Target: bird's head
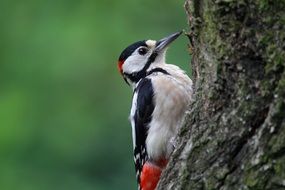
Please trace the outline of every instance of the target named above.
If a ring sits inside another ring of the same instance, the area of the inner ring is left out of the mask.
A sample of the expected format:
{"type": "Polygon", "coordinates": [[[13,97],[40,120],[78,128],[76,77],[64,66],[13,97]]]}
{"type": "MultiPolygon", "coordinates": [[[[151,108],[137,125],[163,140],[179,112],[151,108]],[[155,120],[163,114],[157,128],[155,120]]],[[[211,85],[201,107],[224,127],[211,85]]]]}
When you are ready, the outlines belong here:
{"type": "Polygon", "coordinates": [[[182,32],[177,32],[166,37],[158,41],[152,40],[144,40],[136,42],[132,44],[125,49],[124,49],[119,58],[118,63],[118,67],[119,71],[122,75],[128,84],[134,84],[138,82],[141,78],[145,77],[148,68],[153,64],[159,65],[160,64],[164,64],[165,54],[168,45],[181,35],[182,32]]]}

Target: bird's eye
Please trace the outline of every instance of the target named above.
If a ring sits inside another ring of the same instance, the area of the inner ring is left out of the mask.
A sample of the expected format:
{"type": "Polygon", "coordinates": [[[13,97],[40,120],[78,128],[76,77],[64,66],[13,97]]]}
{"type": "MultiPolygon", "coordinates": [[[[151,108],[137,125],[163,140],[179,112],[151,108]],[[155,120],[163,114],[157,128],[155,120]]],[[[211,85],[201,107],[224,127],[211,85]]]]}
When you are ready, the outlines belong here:
{"type": "Polygon", "coordinates": [[[147,48],[143,47],[141,47],[140,49],[139,47],[138,53],[141,55],[145,55],[147,52],[148,51],[147,48]]]}

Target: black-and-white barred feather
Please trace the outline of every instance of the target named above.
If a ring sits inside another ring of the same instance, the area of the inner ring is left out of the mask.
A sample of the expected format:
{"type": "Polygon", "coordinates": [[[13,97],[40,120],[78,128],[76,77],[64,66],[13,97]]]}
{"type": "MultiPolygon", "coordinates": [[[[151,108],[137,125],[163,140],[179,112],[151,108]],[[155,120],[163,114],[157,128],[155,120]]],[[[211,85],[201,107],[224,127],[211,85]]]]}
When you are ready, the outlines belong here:
{"type": "Polygon", "coordinates": [[[134,92],[133,99],[133,103],[132,107],[133,113],[131,113],[134,147],[134,159],[135,163],[136,175],[138,182],[140,181],[140,175],[144,164],[148,159],[146,147],[146,141],[148,129],[148,124],[150,123],[152,115],[154,109],[153,98],[153,89],[152,85],[151,80],[147,78],[143,78],[138,84],[134,92]]]}

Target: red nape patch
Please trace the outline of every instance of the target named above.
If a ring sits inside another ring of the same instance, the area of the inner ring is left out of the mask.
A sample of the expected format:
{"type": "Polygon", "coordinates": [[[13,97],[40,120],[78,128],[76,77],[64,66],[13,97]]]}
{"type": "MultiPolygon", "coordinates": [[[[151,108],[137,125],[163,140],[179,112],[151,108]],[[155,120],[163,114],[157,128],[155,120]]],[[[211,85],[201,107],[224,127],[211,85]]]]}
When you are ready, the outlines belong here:
{"type": "Polygon", "coordinates": [[[140,184],[141,190],[153,190],[155,189],[160,178],[161,173],[162,171],[160,167],[153,164],[147,162],[147,163],[144,164],[141,174],[140,180],[140,184]]]}
{"type": "Polygon", "coordinates": [[[118,61],[118,69],[121,74],[122,74],[123,70],[122,72],[122,68],[124,61],[118,61]]]}

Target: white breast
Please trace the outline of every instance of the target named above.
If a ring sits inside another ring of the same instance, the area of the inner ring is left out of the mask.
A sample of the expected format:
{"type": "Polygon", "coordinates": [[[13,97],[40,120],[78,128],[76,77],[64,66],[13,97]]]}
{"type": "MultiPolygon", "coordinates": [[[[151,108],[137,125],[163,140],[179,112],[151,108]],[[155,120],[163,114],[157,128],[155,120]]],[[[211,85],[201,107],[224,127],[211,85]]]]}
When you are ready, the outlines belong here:
{"type": "Polygon", "coordinates": [[[181,70],[175,66],[174,67],[175,74],[171,68],[166,71],[171,75],[167,75],[160,73],[156,73],[150,76],[149,76],[152,80],[154,88],[154,102],[155,108],[153,112],[151,123],[149,125],[149,129],[147,138],[146,142],[147,150],[149,157],[154,160],[157,160],[161,158],[168,158],[173,150],[173,146],[171,142],[178,130],[181,126],[185,115],[185,112],[191,100],[192,94],[192,82],[190,78],[181,70]],[[176,70],[179,69],[179,72],[176,70]]]}

